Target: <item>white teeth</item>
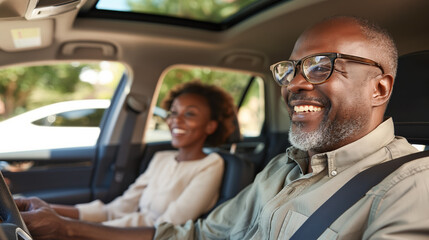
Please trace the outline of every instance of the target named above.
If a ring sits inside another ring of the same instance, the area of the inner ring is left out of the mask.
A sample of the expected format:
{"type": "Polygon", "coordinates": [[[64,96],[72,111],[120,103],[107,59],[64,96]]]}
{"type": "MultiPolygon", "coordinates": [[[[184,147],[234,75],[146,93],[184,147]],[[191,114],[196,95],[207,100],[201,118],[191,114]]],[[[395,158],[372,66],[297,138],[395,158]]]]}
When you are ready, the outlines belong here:
{"type": "Polygon", "coordinates": [[[311,105],[302,105],[300,106],[296,106],[294,107],[294,111],[298,113],[305,112],[317,112],[321,111],[321,107],[319,107],[311,105]]]}
{"type": "Polygon", "coordinates": [[[172,128],[172,133],[177,134],[182,134],[186,133],[186,131],[182,129],[174,128],[173,130],[172,128]]]}

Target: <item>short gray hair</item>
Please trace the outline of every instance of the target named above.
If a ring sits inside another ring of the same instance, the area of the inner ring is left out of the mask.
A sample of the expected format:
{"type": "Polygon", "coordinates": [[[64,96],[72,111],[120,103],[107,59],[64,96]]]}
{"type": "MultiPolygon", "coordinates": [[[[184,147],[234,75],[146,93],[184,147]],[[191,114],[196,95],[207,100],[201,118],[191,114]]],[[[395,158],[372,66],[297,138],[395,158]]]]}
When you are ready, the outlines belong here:
{"type": "Polygon", "coordinates": [[[398,60],[398,51],[395,43],[392,37],[388,31],[384,28],[377,24],[367,19],[355,16],[334,16],[324,20],[330,20],[340,18],[348,19],[358,24],[361,28],[362,32],[369,42],[374,45],[377,49],[381,49],[381,55],[378,57],[383,60],[386,65],[387,63],[387,69],[384,69],[385,73],[389,73],[395,78],[397,70],[398,60]]]}

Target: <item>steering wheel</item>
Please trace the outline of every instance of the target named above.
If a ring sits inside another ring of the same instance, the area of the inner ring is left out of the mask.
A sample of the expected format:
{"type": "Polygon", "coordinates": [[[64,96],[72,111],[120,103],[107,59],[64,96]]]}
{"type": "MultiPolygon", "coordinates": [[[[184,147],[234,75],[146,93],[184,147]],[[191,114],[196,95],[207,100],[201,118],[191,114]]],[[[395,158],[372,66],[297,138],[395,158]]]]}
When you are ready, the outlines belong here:
{"type": "Polygon", "coordinates": [[[32,240],[28,230],[22,218],[10,192],[4,180],[4,179],[2,174],[0,170],[0,239],[5,240],[32,240]]]}

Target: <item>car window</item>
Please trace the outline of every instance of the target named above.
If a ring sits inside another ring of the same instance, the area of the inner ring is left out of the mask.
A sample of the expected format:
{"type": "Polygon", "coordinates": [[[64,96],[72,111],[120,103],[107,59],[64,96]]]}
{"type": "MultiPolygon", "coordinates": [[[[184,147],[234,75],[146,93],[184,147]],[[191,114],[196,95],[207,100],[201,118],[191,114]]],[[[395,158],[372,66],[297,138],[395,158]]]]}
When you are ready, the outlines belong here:
{"type": "Polygon", "coordinates": [[[238,113],[238,117],[240,125],[240,130],[244,137],[256,137],[260,135],[265,118],[265,104],[264,91],[263,80],[257,76],[254,81],[251,82],[248,91],[244,96],[243,102],[239,109],[238,113]]]}
{"type": "Polygon", "coordinates": [[[34,125],[43,126],[67,127],[99,127],[103,114],[106,109],[97,109],[89,109],[69,111],[56,114],[50,115],[32,122],[34,125]]]}
{"type": "MultiPolygon", "coordinates": [[[[134,1],[118,0],[114,1],[108,0],[99,0],[96,5],[96,9],[129,12],[151,14],[170,16],[174,17],[219,23],[228,20],[236,15],[243,14],[243,11],[250,11],[250,7],[259,1],[253,0],[236,0],[232,1],[200,0],[201,2],[205,1],[205,4],[198,4],[197,1],[171,1],[170,4],[164,3],[162,4],[158,1],[134,1]]],[[[268,0],[264,0],[265,2],[269,2],[268,0]]]]}
{"type": "Polygon", "coordinates": [[[0,70],[0,132],[9,138],[0,138],[0,152],[8,152],[62,148],[95,146],[100,132],[100,123],[105,111],[110,105],[110,101],[125,69],[121,63],[101,61],[88,63],[80,62],[72,62],[48,65],[28,66],[14,66],[0,70]]]}
{"type": "Polygon", "coordinates": [[[247,73],[228,70],[214,69],[202,67],[177,67],[170,70],[166,73],[161,86],[154,113],[149,122],[149,127],[145,134],[145,141],[149,142],[166,141],[171,140],[171,136],[169,132],[168,127],[160,113],[161,104],[168,91],[174,86],[178,84],[194,80],[199,80],[203,82],[217,85],[223,88],[231,94],[238,109],[238,119],[240,126],[240,130],[243,137],[256,137],[260,135],[265,118],[265,111],[264,88],[263,81],[260,77],[247,73]]]}

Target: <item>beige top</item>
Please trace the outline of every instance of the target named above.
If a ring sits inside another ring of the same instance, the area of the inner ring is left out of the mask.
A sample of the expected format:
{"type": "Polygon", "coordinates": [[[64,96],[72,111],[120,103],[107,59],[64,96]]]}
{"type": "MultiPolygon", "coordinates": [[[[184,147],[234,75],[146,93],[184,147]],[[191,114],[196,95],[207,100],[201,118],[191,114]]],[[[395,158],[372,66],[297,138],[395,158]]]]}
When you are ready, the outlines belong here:
{"type": "Polygon", "coordinates": [[[181,224],[190,219],[195,219],[212,208],[217,201],[223,174],[224,163],[222,158],[217,153],[212,153],[203,159],[194,161],[183,161],[179,162],[174,159],[178,151],[163,151],[155,154],[147,170],[141,175],[137,179],[123,194],[108,204],[104,204],[98,200],[85,204],[79,204],[75,206],[79,209],[80,219],[85,221],[102,222],[106,225],[115,226],[131,227],[138,226],[154,226],[162,222],[169,222],[175,224],[181,224]]]}
{"type": "MultiPolygon", "coordinates": [[[[184,226],[174,226],[165,223],[158,226],[155,239],[265,239],[289,239],[292,235],[312,213],[350,179],[360,172],[374,165],[417,151],[403,138],[394,136],[393,121],[388,119],[366,136],[354,142],[333,151],[315,155],[310,159],[314,173],[306,174],[309,158],[307,154],[292,147],[283,154],[273,159],[261,173],[256,177],[255,182],[240,193],[233,199],[213,211],[206,219],[195,222],[188,221],[184,226]]],[[[373,188],[361,199],[336,220],[318,239],[342,239],[346,240],[363,239],[429,239],[429,158],[423,158],[405,164],[373,188]]]]}

